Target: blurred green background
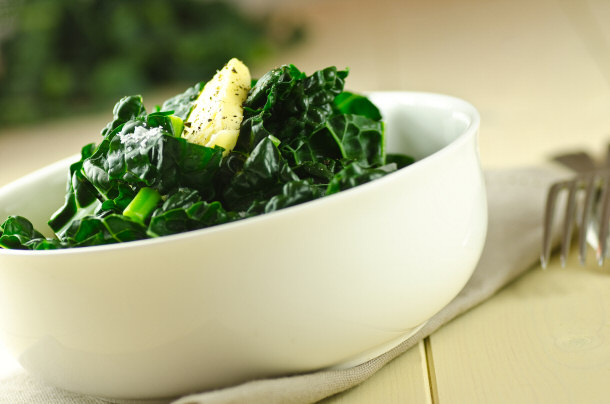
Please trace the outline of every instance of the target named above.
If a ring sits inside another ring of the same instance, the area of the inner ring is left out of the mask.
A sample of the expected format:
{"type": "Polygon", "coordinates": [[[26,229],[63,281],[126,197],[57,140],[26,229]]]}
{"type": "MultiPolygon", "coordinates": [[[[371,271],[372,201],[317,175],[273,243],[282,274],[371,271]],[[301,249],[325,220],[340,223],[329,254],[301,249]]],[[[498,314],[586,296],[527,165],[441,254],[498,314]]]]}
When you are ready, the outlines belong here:
{"type": "Polygon", "coordinates": [[[26,124],[46,119],[111,108],[114,102],[124,95],[139,94],[152,88],[174,86],[178,89],[208,79],[232,57],[240,58],[248,65],[255,65],[273,54],[300,41],[303,37],[304,29],[302,25],[285,23],[280,30],[273,26],[270,16],[264,13],[247,13],[235,4],[224,1],[182,0],[0,0],[0,127],[26,124]]]}

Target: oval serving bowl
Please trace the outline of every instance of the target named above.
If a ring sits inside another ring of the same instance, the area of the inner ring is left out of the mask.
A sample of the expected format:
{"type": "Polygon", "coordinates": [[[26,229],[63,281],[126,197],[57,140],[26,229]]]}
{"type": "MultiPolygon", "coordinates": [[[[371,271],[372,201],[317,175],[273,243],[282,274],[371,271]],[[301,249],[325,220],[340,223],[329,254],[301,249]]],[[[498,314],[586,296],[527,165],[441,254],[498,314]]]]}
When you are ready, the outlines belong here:
{"type": "MultiPolygon", "coordinates": [[[[380,108],[386,122],[387,151],[412,154],[418,161],[410,166],[372,182],[327,197],[265,215],[179,235],[114,245],[52,251],[0,250],[0,338],[25,369],[55,385],[73,391],[107,397],[140,399],[166,397],[236,384],[250,379],[306,372],[324,368],[350,366],[365,361],[405,339],[454,298],[472,274],[483,248],[487,222],[485,191],[477,150],[479,116],[475,108],[460,99],[428,93],[382,92],[368,94],[380,108]]],[[[66,177],[71,158],[42,169],[0,189],[0,220],[12,213],[27,216],[40,230],[63,199],[66,177]]]]}

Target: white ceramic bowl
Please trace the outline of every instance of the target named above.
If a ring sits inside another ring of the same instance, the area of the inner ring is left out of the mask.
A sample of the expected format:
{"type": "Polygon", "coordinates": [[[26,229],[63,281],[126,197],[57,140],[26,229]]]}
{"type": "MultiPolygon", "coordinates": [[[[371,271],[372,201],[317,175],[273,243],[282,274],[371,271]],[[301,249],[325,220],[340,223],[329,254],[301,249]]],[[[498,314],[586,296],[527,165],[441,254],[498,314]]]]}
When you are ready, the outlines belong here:
{"type": "MultiPolygon", "coordinates": [[[[419,161],[404,169],[373,182],[331,196],[266,215],[180,235],[116,245],[41,252],[0,250],[0,338],[25,369],[64,389],[108,397],[127,398],[166,397],[239,383],[250,379],[352,365],[368,359],[406,338],[450,301],[464,286],[478,261],[485,238],[487,219],[486,200],[476,141],[480,116],[470,104],[452,97],[424,93],[384,92],[369,95],[382,111],[387,124],[387,151],[412,153],[419,161]]],[[[44,228],[47,218],[62,202],[69,159],[36,172],[0,189],[0,221],[11,213],[30,217],[38,228],[44,228]]]]}

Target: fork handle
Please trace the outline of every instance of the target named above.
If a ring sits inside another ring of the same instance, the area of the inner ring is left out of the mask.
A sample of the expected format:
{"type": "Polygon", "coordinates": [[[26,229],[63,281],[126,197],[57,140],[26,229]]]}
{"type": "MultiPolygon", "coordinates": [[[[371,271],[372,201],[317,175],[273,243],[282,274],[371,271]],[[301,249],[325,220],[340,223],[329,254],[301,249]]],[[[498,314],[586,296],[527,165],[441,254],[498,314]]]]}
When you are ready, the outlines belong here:
{"type": "MultiPolygon", "coordinates": [[[[553,157],[552,160],[559,163],[568,168],[578,173],[586,172],[591,171],[598,169],[596,162],[592,159],[590,155],[584,152],[575,152],[560,155],[553,157]]],[[[609,146],[607,155],[606,164],[607,167],[610,167],[610,146],[609,146]]]]}
{"type": "Polygon", "coordinates": [[[610,144],[608,144],[606,154],[606,156],[604,164],[605,169],[606,168],[610,168],[610,144]]]}

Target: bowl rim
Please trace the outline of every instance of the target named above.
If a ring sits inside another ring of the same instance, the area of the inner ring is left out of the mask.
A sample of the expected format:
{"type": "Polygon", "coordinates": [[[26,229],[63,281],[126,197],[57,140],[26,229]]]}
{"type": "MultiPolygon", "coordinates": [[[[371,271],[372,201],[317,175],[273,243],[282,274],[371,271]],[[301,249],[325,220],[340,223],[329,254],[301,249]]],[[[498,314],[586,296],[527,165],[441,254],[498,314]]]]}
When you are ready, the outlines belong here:
{"type": "MultiPolygon", "coordinates": [[[[460,98],[444,94],[429,92],[405,91],[372,91],[364,93],[374,98],[388,96],[403,98],[402,102],[408,101],[407,105],[443,106],[466,114],[469,119],[468,124],[458,136],[442,148],[416,161],[408,166],[370,182],[327,196],[271,212],[205,228],[165,236],[111,244],[49,250],[38,250],[0,249],[0,256],[36,256],[45,257],[59,255],[75,255],[97,253],[102,253],[119,249],[133,249],[152,246],[162,243],[169,243],[191,238],[195,238],[221,231],[232,231],[233,227],[248,226],[255,226],[258,221],[273,218],[278,219],[283,216],[294,214],[302,210],[317,209],[318,205],[328,203],[332,201],[337,202],[344,198],[350,198],[357,193],[371,192],[398,177],[420,169],[434,162],[453,150],[477,136],[480,124],[480,115],[477,109],[470,103],[460,98]]],[[[74,154],[36,170],[0,187],[0,196],[26,183],[35,181],[41,176],[53,171],[68,167],[80,158],[80,154],[74,154]]]]}

